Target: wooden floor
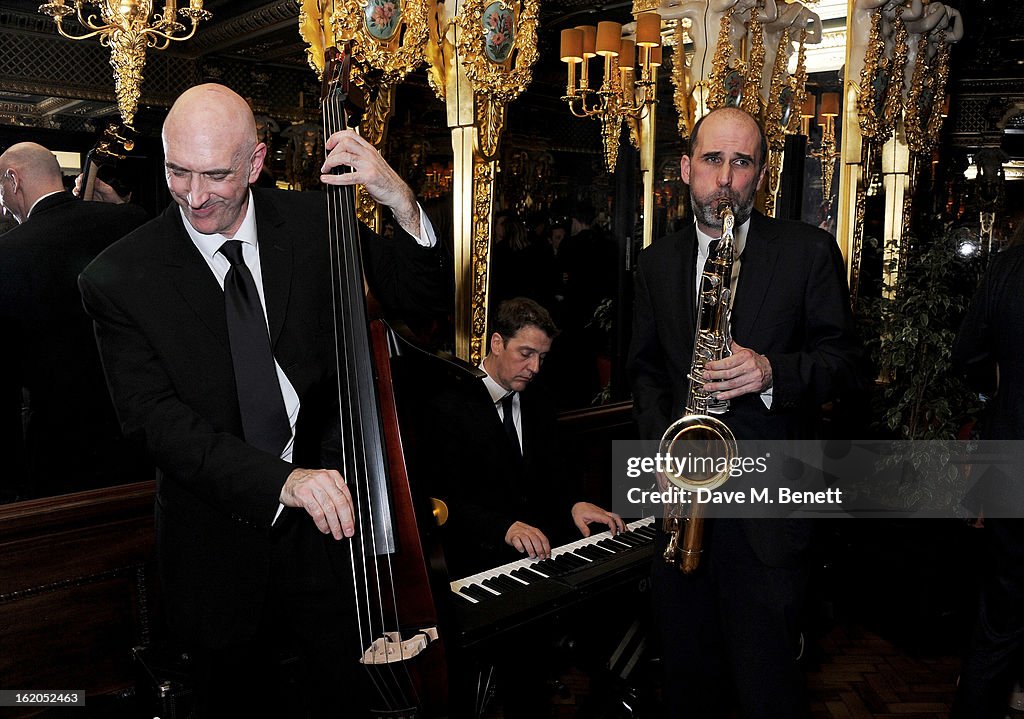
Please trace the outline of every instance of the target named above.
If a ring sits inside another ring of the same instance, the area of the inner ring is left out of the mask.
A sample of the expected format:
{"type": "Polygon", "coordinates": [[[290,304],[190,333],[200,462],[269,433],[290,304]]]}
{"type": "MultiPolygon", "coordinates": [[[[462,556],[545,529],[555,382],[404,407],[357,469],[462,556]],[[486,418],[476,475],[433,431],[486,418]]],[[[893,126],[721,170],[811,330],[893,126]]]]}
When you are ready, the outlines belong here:
{"type": "Polygon", "coordinates": [[[892,717],[907,719],[935,719],[948,716],[960,663],[959,656],[903,646],[864,629],[837,626],[820,641],[821,660],[819,666],[808,672],[807,678],[813,719],[858,719],[892,717]]]}
{"type": "MultiPolygon", "coordinates": [[[[817,641],[816,653],[806,674],[813,719],[938,719],[947,717],[953,697],[960,660],[954,653],[939,649],[908,646],[861,627],[836,625],[817,641]]],[[[571,669],[562,678],[562,696],[554,696],[555,706],[550,716],[559,719],[586,717],[628,717],[629,713],[614,710],[610,705],[596,706],[594,699],[594,679],[571,669]]],[[[649,703],[637,713],[637,717],[658,716],[655,703],[649,703]]],[[[496,719],[503,716],[500,708],[496,707],[487,715],[496,719]]],[[[1024,719],[1024,713],[1007,712],[1014,719],[1024,719]]]]}

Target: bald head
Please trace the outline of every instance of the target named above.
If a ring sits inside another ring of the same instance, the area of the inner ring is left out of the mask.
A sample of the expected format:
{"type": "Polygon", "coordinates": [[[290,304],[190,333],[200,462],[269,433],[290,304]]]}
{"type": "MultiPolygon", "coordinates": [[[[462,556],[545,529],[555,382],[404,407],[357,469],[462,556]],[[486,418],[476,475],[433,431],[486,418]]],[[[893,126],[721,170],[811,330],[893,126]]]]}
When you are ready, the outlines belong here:
{"type": "Polygon", "coordinates": [[[250,147],[256,144],[257,140],[255,119],[250,107],[242,97],[223,85],[210,83],[196,86],[187,90],[176,100],[168,114],[163,127],[164,142],[167,143],[168,136],[183,132],[192,134],[215,132],[224,139],[230,138],[237,142],[248,142],[250,147]]]}
{"type": "Polygon", "coordinates": [[[249,186],[260,175],[267,148],[257,140],[255,119],[249,106],[239,95],[222,85],[204,84],[189,89],[176,100],[162,127],[167,183],[172,196],[193,228],[203,234],[220,234],[231,238],[243,221],[248,208],[249,186]]]}
{"type": "Polygon", "coordinates": [[[26,220],[30,209],[41,196],[64,190],[61,169],[55,156],[46,148],[35,143],[27,142],[13,145],[0,156],[0,204],[15,216],[19,224],[26,220]]]}
{"type": "Polygon", "coordinates": [[[731,106],[725,106],[713,110],[700,118],[694,127],[689,140],[689,152],[691,157],[698,144],[698,134],[703,125],[722,121],[747,126],[747,128],[757,133],[760,152],[757,159],[758,167],[763,167],[767,160],[768,149],[766,137],[760,125],[755,118],[745,111],[731,106]]]}

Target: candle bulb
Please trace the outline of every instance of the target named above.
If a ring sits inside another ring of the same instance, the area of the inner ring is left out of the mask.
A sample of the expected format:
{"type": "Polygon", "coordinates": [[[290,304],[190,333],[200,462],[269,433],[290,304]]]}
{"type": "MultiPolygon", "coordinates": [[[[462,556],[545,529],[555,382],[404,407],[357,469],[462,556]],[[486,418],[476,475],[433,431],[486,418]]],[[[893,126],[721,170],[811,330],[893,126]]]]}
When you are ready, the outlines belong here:
{"type": "Polygon", "coordinates": [[[602,21],[597,25],[596,40],[596,53],[604,57],[613,57],[618,55],[621,45],[621,24],[616,22],[608,21],[602,21]]]}
{"type": "Polygon", "coordinates": [[[191,0],[190,7],[194,10],[203,10],[203,0],[191,0]]]}
{"type": "Polygon", "coordinates": [[[572,28],[562,30],[560,36],[560,58],[563,62],[570,63],[577,63],[582,62],[583,56],[583,33],[579,29],[572,28]]]}

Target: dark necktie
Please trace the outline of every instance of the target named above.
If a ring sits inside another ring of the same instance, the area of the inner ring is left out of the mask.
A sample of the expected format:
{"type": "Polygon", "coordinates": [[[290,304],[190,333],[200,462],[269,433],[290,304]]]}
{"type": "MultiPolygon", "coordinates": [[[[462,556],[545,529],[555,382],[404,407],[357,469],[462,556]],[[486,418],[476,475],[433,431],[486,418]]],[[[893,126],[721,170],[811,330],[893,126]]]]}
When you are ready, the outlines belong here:
{"type": "Polygon", "coordinates": [[[503,410],[503,423],[506,434],[517,454],[521,456],[522,452],[514,421],[513,410],[513,403],[516,392],[510,392],[501,399],[503,410]]]}
{"type": "Polygon", "coordinates": [[[218,250],[227,258],[231,265],[224,282],[226,315],[237,393],[245,440],[250,445],[279,456],[292,434],[270,345],[268,328],[253,276],[243,260],[241,240],[229,240],[218,250]]]}

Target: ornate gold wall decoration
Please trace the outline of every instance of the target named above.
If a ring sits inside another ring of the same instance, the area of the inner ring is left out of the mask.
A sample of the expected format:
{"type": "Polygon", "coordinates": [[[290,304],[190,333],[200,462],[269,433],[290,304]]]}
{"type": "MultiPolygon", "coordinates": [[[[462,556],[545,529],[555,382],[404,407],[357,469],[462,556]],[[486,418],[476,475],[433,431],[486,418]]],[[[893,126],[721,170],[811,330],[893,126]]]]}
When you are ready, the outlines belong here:
{"type": "Polygon", "coordinates": [[[755,117],[759,116],[761,111],[760,87],[765,55],[764,40],[762,26],[757,13],[763,6],[763,2],[751,9],[751,17],[747,36],[750,40],[749,57],[747,63],[746,74],[739,107],[755,117]]]}
{"type": "Polygon", "coordinates": [[[696,121],[696,104],[692,96],[693,92],[692,82],[689,65],[684,44],[684,30],[681,20],[677,22],[672,32],[674,43],[674,51],[671,77],[674,89],[673,100],[677,113],[678,118],[677,122],[680,135],[687,139],[696,121]]]}
{"type": "Polygon", "coordinates": [[[933,59],[928,58],[928,46],[931,39],[927,34],[920,37],[917,58],[913,71],[911,87],[905,102],[904,127],[907,143],[912,152],[922,154],[931,151],[937,141],[943,118],[941,108],[949,72],[950,45],[946,42],[945,33],[940,31],[937,41],[938,47],[933,59]]]}
{"type": "Polygon", "coordinates": [[[861,135],[865,138],[871,138],[877,143],[883,143],[893,131],[901,108],[902,80],[907,54],[907,31],[902,17],[904,8],[900,6],[895,9],[893,20],[894,41],[891,55],[886,52],[886,42],[882,34],[883,10],[878,10],[872,16],[870,33],[861,74],[858,101],[861,135]]]}
{"type": "Polygon", "coordinates": [[[708,104],[708,109],[712,110],[723,106],[726,102],[727,92],[725,85],[727,72],[729,72],[732,46],[730,40],[730,29],[735,8],[731,7],[723,15],[720,22],[719,32],[712,64],[712,70],[708,80],[710,85],[708,104]]]}
{"type": "MultiPolygon", "coordinates": [[[[307,60],[319,76],[323,73],[325,49],[351,41],[353,63],[351,80],[365,92],[367,106],[360,127],[360,134],[378,149],[382,148],[386,135],[388,118],[392,109],[395,86],[422,63],[429,33],[427,0],[345,0],[339,3],[320,0],[301,0],[299,19],[300,34],[307,44],[307,60]]],[[[357,188],[357,214],[363,222],[379,230],[380,220],[375,204],[362,188],[357,188]]]]}
{"type": "Polygon", "coordinates": [[[531,78],[532,67],[537,58],[537,0],[461,0],[446,6],[436,5],[432,16],[426,52],[430,65],[429,79],[436,93],[447,102],[449,123],[453,133],[454,165],[454,202],[456,311],[456,354],[476,364],[486,351],[487,290],[489,283],[489,252],[494,179],[500,139],[505,122],[507,104],[524,91],[531,78]]]}

